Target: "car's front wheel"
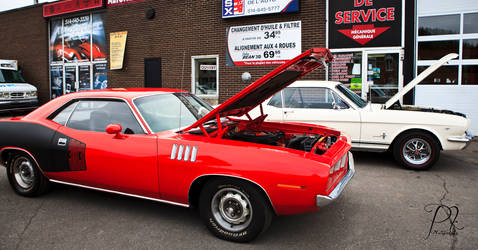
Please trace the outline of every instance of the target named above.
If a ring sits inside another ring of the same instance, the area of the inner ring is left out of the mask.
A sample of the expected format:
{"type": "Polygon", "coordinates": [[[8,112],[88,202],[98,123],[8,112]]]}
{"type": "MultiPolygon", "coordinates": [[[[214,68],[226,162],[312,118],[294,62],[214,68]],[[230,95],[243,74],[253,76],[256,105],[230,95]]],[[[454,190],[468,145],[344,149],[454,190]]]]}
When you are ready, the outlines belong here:
{"type": "Polygon", "coordinates": [[[7,168],[7,174],[9,182],[15,192],[23,196],[31,197],[39,195],[44,193],[48,190],[49,186],[49,181],[43,175],[39,169],[35,162],[31,157],[26,154],[22,153],[13,153],[8,161],[7,168]]]}
{"type": "Polygon", "coordinates": [[[262,193],[252,184],[233,179],[216,179],[207,183],[201,192],[199,207],[201,216],[208,229],[215,235],[221,239],[238,242],[248,242],[252,240],[267,229],[270,224],[272,217],[272,212],[269,204],[262,193]]]}
{"type": "Polygon", "coordinates": [[[439,144],[435,138],[430,135],[426,133],[414,132],[410,132],[400,136],[396,141],[394,145],[393,151],[394,157],[403,167],[414,170],[425,170],[430,168],[438,161],[440,153],[440,148],[439,144]]]}

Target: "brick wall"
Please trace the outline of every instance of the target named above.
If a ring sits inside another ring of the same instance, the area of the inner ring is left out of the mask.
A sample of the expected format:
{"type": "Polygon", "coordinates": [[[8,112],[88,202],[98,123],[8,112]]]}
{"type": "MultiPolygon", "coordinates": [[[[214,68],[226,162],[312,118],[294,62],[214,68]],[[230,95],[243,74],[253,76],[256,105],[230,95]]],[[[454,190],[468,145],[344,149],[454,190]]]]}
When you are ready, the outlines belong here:
{"type": "Polygon", "coordinates": [[[22,69],[25,80],[29,83],[37,87],[39,91],[39,99],[42,104],[49,100],[49,85],[48,81],[49,77],[48,66],[48,22],[42,16],[42,7],[39,5],[6,12],[0,14],[0,59],[14,59],[18,61],[22,69]]]}
{"type": "MultiPolygon", "coordinates": [[[[302,49],[306,50],[312,47],[325,47],[325,0],[301,0],[299,12],[225,19],[221,18],[221,1],[215,0],[185,0],[151,1],[122,5],[108,8],[106,13],[106,29],[107,39],[109,39],[109,33],[128,30],[128,37],[125,54],[124,69],[120,71],[108,71],[108,81],[110,87],[138,87],[143,86],[144,78],[144,58],[153,57],[162,57],[162,71],[163,87],[180,88],[191,90],[191,56],[206,55],[219,55],[219,102],[222,102],[248,85],[241,82],[241,74],[246,71],[250,72],[254,81],[278,66],[253,66],[231,67],[226,66],[225,54],[226,46],[226,27],[234,26],[302,20],[302,49]],[[157,16],[151,20],[146,19],[145,12],[149,8],[154,8],[157,16]],[[185,62],[183,72],[183,57],[185,62]]],[[[324,79],[324,71],[318,71],[306,78],[324,79]]]]}
{"type": "MultiPolygon", "coordinates": [[[[255,66],[227,67],[225,59],[226,41],[226,27],[234,26],[302,20],[302,51],[314,47],[325,47],[325,0],[300,0],[299,12],[225,19],[221,18],[221,0],[171,0],[167,1],[149,0],[142,2],[115,6],[100,11],[106,11],[106,22],[105,29],[108,45],[110,32],[128,31],[128,35],[123,70],[108,71],[108,87],[144,87],[144,58],[162,57],[162,71],[163,87],[191,89],[191,56],[208,55],[219,55],[219,102],[222,102],[248,85],[241,82],[241,74],[246,71],[251,73],[253,81],[267,73],[278,66],[255,66]],[[157,16],[151,20],[146,19],[145,12],[149,8],[154,8],[157,16]],[[182,71],[184,57],[184,72],[182,71]]],[[[0,47],[0,58],[9,59],[17,59],[23,68],[25,80],[39,88],[39,96],[42,103],[49,100],[48,35],[48,21],[42,17],[42,5],[0,13],[0,47]]],[[[324,79],[324,72],[319,70],[305,78],[324,79]]]]}

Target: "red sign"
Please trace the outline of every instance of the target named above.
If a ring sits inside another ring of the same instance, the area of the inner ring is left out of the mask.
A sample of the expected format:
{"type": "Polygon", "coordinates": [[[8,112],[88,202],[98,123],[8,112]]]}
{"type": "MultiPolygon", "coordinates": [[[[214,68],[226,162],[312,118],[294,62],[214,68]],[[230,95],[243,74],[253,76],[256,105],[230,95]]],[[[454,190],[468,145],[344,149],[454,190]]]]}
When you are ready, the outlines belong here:
{"type": "Polygon", "coordinates": [[[379,47],[402,46],[402,36],[403,32],[402,25],[402,6],[406,0],[329,0],[328,44],[329,48],[379,47]]]}
{"type": "Polygon", "coordinates": [[[125,4],[138,2],[142,2],[146,0],[107,0],[107,5],[108,7],[113,6],[125,4]]]}
{"type": "Polygon", "coordinates": [[[61,1],[50,3],[43,5],[43,17],[48,17],[53,16],[85,10],[99,8],[104,6],[104,0],[65,0],[61,1]]]}
{"type": "Polygon", "coordinates": [[[363,45],[367,43],[378,36],[382,33],[390,28],[391,27],[374,27],[374,23],[369,25],[354,25],[352,29],[347,29],[337,30],[340,32],[354,40],[359,43],[363,45]]]}

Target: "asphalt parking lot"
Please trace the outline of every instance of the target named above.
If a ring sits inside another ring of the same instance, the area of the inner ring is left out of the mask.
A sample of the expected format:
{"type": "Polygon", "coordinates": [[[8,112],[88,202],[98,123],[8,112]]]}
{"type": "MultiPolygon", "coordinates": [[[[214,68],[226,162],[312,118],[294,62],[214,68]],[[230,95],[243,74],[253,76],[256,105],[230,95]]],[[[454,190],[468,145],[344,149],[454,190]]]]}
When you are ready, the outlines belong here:
{"type": "Polygon", "coordinates": [[[430,171],[420,172],[405,170],[399,167],[388,154],[355,153],[357,173],[338,201],[315,213],[292,216],[275,217],[268,231],[250,244],[238,244],[219,240],[209,233],[194,210],[127,197],[66,186],[57,185],[50,193],[38,198],[26,198],[16,195],[9,186],[4,169],[0,169],[0,249],[196,249],[203,248],[226,249],[406,249],[478,249],[478,141],[474,141],[464,152],[444,152],[438,163],[430,171]],[[437,209],[437,215],[432,227],[432,220],[437,209]]]}

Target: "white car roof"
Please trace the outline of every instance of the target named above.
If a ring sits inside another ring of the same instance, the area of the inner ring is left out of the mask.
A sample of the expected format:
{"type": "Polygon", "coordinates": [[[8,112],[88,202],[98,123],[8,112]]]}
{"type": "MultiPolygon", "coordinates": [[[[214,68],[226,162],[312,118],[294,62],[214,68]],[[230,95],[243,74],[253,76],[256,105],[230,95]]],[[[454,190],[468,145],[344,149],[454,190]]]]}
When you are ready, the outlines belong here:
{"type": "Polygon", "coordinates": [[[322,87],[335,88],[336,85],[341,83],[332,81],[312,80],[300,80],[293,83],[289,86],[287,87],[322,87]]]}

